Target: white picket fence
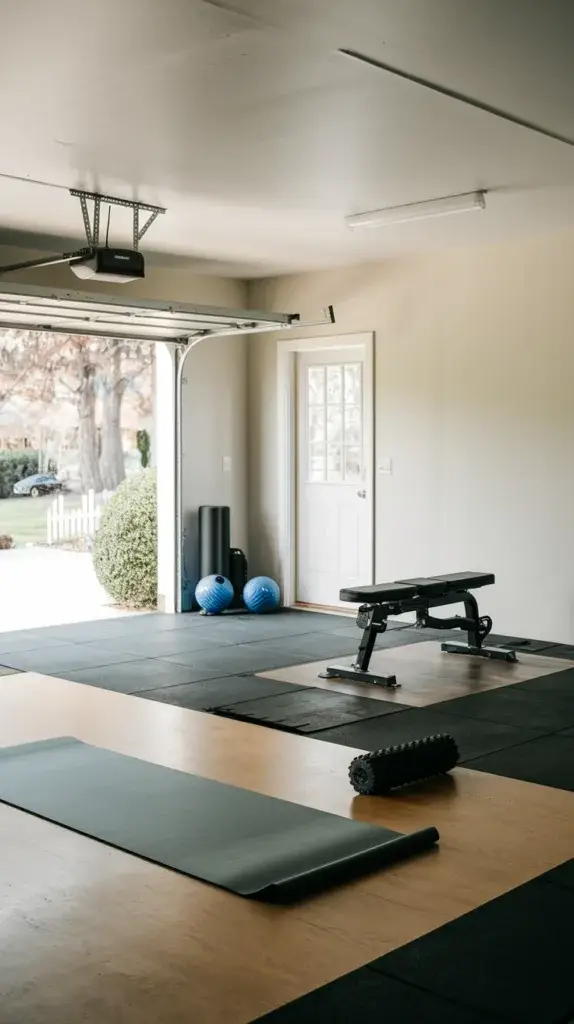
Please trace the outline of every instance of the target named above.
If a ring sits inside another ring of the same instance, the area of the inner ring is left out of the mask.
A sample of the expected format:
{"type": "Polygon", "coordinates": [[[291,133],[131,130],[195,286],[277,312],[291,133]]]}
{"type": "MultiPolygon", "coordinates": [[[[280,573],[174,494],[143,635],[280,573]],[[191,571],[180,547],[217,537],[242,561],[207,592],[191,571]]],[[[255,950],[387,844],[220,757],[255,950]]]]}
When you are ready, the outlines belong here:
{"type": "Polygon", "coordinates": [[[65,499],[63,495],[59,495],[52,504],[47,513],[47,545],[57,544],[61,542],[78,538],[93,538],[99,526],[102,506],[106,504],[113,492],[106,491],[96,495],[92,489],[81,496],[81,506],[65,508],[65,499]]]}

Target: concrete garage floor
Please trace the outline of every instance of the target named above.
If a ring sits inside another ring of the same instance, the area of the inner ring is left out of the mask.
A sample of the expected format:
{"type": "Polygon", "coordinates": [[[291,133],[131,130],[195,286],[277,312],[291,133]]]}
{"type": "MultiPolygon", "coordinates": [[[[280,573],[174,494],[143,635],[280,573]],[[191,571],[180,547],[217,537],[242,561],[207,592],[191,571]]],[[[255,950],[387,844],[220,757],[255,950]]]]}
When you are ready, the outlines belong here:
{"type": "Polygon", "coordinates": [[[97,620],[131,617],[134,613],[114,607],[111,600],[96,579],[90,554],[45,547],[31,547],[0,551],[0,633],[97,620]]]}

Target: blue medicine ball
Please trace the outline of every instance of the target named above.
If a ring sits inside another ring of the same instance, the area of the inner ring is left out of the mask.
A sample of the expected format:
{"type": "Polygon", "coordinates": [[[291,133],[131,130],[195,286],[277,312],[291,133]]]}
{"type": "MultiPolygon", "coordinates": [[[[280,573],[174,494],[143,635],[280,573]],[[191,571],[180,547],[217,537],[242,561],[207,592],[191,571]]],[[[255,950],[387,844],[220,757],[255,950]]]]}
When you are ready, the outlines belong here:
{"type": "Polygon", "coordinates": [[[221,575],[210,575],[200,580],[195,590],[195,598],[201,609],[208,614],[218,614],[228,608],[232,601],[234,596],[234,590],[232,585],[228,579],[221,575]]]}
{"type": "Polygon", "coordinates": [[[280,589],[277,583],[273,579],[263,576],[258,576],[248,581],[243,590],[243,600],[248,610],[254,613],[262,613],[271,611],[277,609],[280,603],[280,589]]]}

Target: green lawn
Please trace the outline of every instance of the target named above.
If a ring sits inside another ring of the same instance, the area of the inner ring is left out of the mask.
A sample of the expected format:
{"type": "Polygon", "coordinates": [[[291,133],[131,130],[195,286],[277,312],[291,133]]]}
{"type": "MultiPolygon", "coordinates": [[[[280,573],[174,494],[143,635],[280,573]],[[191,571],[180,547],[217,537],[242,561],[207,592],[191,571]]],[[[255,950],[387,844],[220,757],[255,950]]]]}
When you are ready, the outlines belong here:
{"type": "MultiPolygon", "coordinates": [[[[0,499],[0,534],[9,534],[17,546],[22,546],[28,543],[46,543],[46,518],[48,509],[54,500],[53,496],[42,496],[37,498],[25,497],[0,499]]],[[[67,495],[64,500],[67,508],[80,507],[80,498],[75,495],[67,495]]]]}

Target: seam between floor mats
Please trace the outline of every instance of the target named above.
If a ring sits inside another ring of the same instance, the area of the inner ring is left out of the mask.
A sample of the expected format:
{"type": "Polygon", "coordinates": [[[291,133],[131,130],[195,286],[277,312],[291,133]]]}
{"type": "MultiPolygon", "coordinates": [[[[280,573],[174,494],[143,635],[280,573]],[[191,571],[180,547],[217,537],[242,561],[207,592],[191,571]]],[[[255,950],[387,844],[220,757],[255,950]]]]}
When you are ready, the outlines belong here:
{"type": "MultiPolygon", "coordinates": [[[[440,1001],[444,1002],[458,1010],[470,1011],[480,1014],[484,1012],[481,1007],[474,1006],[469,1003],[465,1003],[429,989],[384,970],[374,968],[371,963],[364,965],[372,974],[382,976],[411,988],[425,995],[429,995],[440,1001]]],[[[489,1010],[488,1020],[496,1024],[516,1024],[515,1020],[505,1015],[497,1015],[493,1018],[489,1010]]],[[[414,942],[421,941],[433,932],[429,932],[411,941],[414,942]]],[[[397,947],[392,953],[411,944],[410,942],[397,947]]],[[[489,901],[479,906],[487,906],[489,901]]],[[[446,922],[441,928],[452,922],[446,922]]],[[[466,916],[462,913],[459,917],[466,916]]],[[[440,929],[432,929],[437,932],[440,929]]],[[[487,1017],[484,1022],[487,1024],[487,1017]]],[[[453,917],[453,921],[458,919],[453,917]]],[[[384,956],[379,959],[384,960],[384,956]]]]}
{"type": "Polygon", "coordinates": [[[364,722],[371,721],[376,718],[387,718],[390,714],[385,714],[379,715],[375,714],[366,718],[360,718],[353,722],[344,723],[342,726],[328,726],[310,731],[304,731],[299,727],[293,727],[285,725],[279,722],[276,723],[265,720],[253,719],[252,717],[223,713],[217,708],[202,709],[215,716],[241,722],[252,725],[270,728],[279,731],[288,732],[299,735],[312,738],[319,738],[318,734],[329,730],[330,729],[343,728],[347,725],[351,726],[364,722]]]}
{"type": "MultiPolygon", "coordinates": [[[[472,767],[472,761],[479,760],[483,758],[493,756],[502,752],[529,744],[538,740],[560,735],[558,731],[540,734],[527,740],[522,740],[516,743],[513,743],[508,746],[492,752],[492,754],[485,754],[477,755],[464,761],[459,761],[459,766],[462,765],[472,767]]],[[[531,782],[528,784],[539,785],[546,785],[543,783],[531,782]]],[[[514,776],[500,776],[507,778],[514,778],[514,776]]],[[[547,788],[561,788],[557,787],[547,786],[547,788]]],[[[569,792],[569,790],[562,790],[565,792],[569,792]]]]}

